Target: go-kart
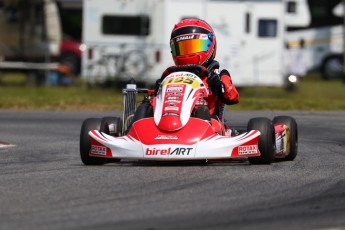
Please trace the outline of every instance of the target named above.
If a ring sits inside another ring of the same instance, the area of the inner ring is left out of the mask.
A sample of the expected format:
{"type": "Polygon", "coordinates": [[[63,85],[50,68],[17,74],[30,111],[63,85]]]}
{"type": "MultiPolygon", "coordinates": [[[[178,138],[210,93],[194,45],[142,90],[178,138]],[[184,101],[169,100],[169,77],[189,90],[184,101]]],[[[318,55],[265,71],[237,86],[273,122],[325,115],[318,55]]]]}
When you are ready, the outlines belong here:
{"type": "Polygon", "coordinates": [[[237,158],[247,158],[251,164],[271,164],[275,159],[292,160],[297,156],[298,133],[296,120],[288,116],[276,116],[273,120],[263,117],[253,118],[249,120],[246,130],[234,131],[226,124],[217,117],[210,115],[205,98],[208,94],[208,89],[201,79],[210,73],[207,68],[197,65],[170,67],[164,72],[160,86],[158,90],[153,90],[137,88],[135,84],[129,84],[123,91],[123,117],[88,118],[83,122],[80,135],[80,154],[82,162],[86,165],[99,165],[111,162],[117,162],[124,159],[167,161],[212,160],[223,160],[237,158]],[[138,107],[137,96],[143,93],[144,99],[138,107]]]}

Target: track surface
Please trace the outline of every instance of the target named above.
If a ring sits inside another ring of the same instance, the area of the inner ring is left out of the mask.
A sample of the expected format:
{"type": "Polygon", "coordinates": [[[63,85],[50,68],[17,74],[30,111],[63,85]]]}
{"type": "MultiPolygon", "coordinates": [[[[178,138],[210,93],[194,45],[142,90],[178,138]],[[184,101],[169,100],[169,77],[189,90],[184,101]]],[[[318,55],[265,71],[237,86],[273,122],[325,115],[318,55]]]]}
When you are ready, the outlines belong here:
{"type": "Polygon", "coordinates": [[[290,115],[295,117],[299,126],[299,153],[294,162],[277,162],[270,165],[250,165],[246,162],[236,161],[205,164],[171,164],[144,163],[129,161],[94,167],[82,165],[79,156],[79,133],[83,119],[90,117],[100,117],[113,114],[109,112],[98,113],[92,112],[30,112],[0,111],[0,141],[16,145],[12,147],[1,145],[0,150],[0,229],[171,229],[316,229],[345,228],[345,112],[233,112],[227,118],[234,124],[245,125],[250,117],[264,116],[272,118],[276,115],[290,115]]]}

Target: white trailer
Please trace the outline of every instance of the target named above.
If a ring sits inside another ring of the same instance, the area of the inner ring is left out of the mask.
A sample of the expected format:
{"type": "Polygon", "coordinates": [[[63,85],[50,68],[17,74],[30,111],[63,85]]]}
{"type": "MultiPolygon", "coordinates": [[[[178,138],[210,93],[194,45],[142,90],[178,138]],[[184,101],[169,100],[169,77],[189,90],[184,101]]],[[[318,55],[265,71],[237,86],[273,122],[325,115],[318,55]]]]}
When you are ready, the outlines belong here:
{"type": "Polygon", "coordinates": [[[285,2],[281,0],[260,1],[256,0],[160,0],[133,0],[129,1],[123,0],[83,0],[83,43],[88,47],[88,51],[83,53],[82,66],[82,77],[91,82],[103,82],[109,79],[135,77],[135,80],[151,83],[161,76],[162,72],[169,66],[174,64],[171,56],[169,44],[171,31],[174,25],[183,18],[194,17],[206,20],[214,29],[217,39],[217,53],[216,60],[220,62],[221,68],[230,70],[234,83],[238,86],[283,86],[288,75],[284,61],[284,40],[285,26],[284,22],[285,2]],[[126,63],[131,66],[131,70],[124,64],[126,63]],[[129,52],[131,57],[127,58],[129,52]]]}
{"type": "Polygon", "coordinates": [[[343,61],[344,39],[344,21],[343,0],[324,1],[290,0],[286,0],[297,7],[292,7],[288,13],[289,19],[296,18],[296,14],[303,9],[306,16],[305,23],[288,24],[292,20],[287,20],[287,28],[285,39],[287,46],[286,55],[290,60],[288,68],[291,72],[297,75],[304,75],[309,72],[320,72],[325,79],[339,78],[343,76],[343,61]]]}

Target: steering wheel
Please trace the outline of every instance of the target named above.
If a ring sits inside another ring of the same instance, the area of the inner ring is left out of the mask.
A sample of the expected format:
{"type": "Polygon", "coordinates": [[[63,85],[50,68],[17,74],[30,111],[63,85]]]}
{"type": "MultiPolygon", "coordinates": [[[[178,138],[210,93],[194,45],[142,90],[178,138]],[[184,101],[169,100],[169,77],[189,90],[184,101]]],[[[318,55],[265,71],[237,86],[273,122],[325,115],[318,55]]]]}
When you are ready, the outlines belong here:
{"type": "Polygon", "coordinates": [[[204,76],[208,77],[210,73],[210,70],[207,68],[201,65],[193,64],[189,65],[173,66],[167,68],[163,73],[160,79],[163,80],[165,77],[174,72],[184,71],[193,73],[200,77],[204,76]]]}

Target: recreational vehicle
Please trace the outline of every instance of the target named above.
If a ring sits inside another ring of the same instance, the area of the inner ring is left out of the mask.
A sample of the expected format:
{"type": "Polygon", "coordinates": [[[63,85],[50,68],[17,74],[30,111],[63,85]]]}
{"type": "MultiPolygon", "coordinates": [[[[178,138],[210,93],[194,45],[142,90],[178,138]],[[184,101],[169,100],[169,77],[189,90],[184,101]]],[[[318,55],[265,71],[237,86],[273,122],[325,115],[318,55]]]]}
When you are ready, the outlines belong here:
{"type": "Polygon", "coordinates": [[[152,82],[159,77],[165,68],[174,64],[171,55],[169,46],[170,34],[173,27],[179,20],[189,17],[194,17],[204,19],[212,26],[215,31],[218,46],[216,59],[220,62],[222,68],[229,70],[236,85],[241,86],[283,86],[287,75],[284,59],[284,40],[285,26],[284,22],[285,2],[280,0],[265,1],[251,0],[230,0],[226,1],[216,0],[133,0],[129,1],[119,0],[83,0],[83,42],[87,47],[87,52],[83,52],[82,65],[82,76],[91,83],[102,82],[115,78],[128,79],[132,77],[138,81],[152,82]]]}
{"type": "Polygon", "coordinates": [[[343,76],[343,61],[344,39],[344,19],[343,0],[320,0],[316,1],[298,0],[292,0],[294,1],[289,1],[291,6],[288,12],[291,20],[301,7],[308,10],[304,14],[310,17],[306,24],[288,24],[286,30],[287,30],[285,39],[286,39],[287,54],[291,60],[289,68],[293,72],[297,72],[302,75],[311,72],[317,72],[321,73],[324,79],[328,79],[339,78],[343,76]]]}

